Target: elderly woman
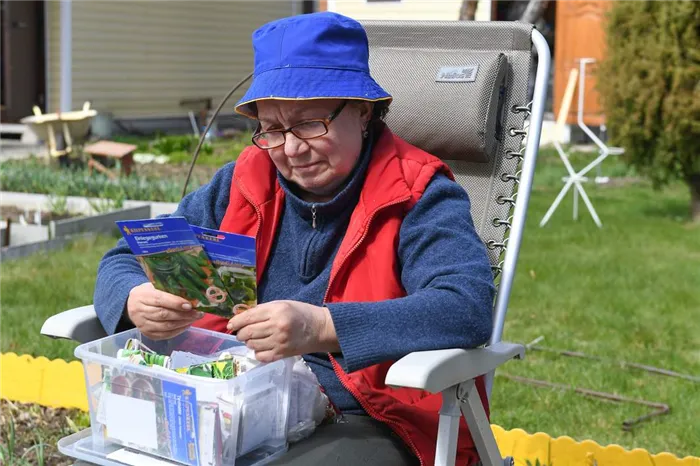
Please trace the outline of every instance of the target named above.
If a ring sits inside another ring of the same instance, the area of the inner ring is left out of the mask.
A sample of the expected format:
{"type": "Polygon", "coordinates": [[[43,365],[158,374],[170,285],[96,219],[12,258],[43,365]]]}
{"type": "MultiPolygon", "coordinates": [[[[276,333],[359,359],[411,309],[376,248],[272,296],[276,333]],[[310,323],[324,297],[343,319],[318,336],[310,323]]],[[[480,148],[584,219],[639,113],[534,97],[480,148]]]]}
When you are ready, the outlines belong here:
{"type": "MultiPolygon", "coordinates": [[[[276,464],[311,465],[321,464],[368,465],[433,464],[440,396],[409,389],[391,389],[383,383],[391,362],[413,351],[475,347],[488,341],[494,288],[486,251],[473,226],[467,194],[454,181],[445,163],[400,139],[382,122],[392,98],[369,76],[367,36],[359,22],[330,12],[285,18],[265,25],[254,33],[255,71],[252,85],[235,110],[259,123],[252,142],[235,161],[220,169],[209,183],[184,198],[174,215],[183,216],[192,224],[253,236],[257,239],[259,306],[229,319],[196,313],[183,298],[155,290],[122,240],[100,262],[94,302],[102,323],[108,332],[136,325],[148,337],[159,339],[175,336],[191,325],[236,334],[264,362],[301,354],[317,377],[329,399],[346,422],[321,426],[312,437],[293,446],[276,464]]],[[[460,435],[458,464],[471,464],[479,460],[468,435],[460,435]]]]}

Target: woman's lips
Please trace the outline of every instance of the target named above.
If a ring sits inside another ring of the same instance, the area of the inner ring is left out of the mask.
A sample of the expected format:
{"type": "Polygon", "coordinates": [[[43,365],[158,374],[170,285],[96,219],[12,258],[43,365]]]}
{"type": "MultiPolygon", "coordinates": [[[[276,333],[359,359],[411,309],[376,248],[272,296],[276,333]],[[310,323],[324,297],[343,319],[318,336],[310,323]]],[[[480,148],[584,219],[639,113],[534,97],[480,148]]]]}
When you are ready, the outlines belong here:
{"type": "Polygon", "coordinates": [[[313,162],[315,163],[300,165],[294,166],[293,169],[298,170],[307,170],[312,168],[318,165],[319,162],[313,162]]]}

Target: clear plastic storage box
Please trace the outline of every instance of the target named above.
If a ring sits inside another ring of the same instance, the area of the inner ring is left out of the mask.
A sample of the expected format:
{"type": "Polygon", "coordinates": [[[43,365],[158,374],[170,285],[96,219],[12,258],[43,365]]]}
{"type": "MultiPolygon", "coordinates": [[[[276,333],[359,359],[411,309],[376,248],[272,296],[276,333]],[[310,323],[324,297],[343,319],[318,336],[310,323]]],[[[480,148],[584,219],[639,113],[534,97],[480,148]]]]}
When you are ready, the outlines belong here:
{"type": "Polygon", "coordinates": [[[120,458],[130,454],[146,454],[193,466],[234,466],[262,464],[287,451],[286,437],[292,364],[287,360],[257,366],[227,381],[180,373],[160,367],[142,366],[117,358],[117,351],[125,347],[127,340],[135,338],[157,353],[170,356],[175,352],[191,353],[193,358],[208,357],[214,359],[224,351],[242,355],[246,353],[246,347],[230,335],[195,328],[191,328],[177,338],[161,341],[150,340],[135,329],[78,346],[74,354],[83,361],[90,411],[92,435],[81,437],[77,443],[71,444],[69,454],[84,459],[91,459],[102,464],[121,464],[120,458]]]}

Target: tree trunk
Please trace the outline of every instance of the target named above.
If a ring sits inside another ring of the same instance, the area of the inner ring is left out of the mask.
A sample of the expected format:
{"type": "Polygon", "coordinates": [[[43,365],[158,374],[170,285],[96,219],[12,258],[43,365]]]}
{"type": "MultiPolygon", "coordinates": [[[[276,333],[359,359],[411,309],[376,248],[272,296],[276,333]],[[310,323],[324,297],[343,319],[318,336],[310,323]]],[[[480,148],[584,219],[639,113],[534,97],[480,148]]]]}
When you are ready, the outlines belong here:
{"type": "Polygon", "coordinates": [[[474,20],[477,7],[478,0],[462,0],[461,6],[459,14],[459,21],[470,21],[474,20]]]}
{"type": "Polygon", "coordinates": [[[528,23],[534,24],[540,19],[548,5],[549,0],[529,0],[528,4],[520,19],[522,21],[528,23]]]}
{"type": "Polygon", "coordinates": [[[690,208],[691,220],[695,222],[700,222],[700,173],[696,173],[698,174],[693,174],[688,177],[687,182],[689,186],[691,195],[690,208]]]}

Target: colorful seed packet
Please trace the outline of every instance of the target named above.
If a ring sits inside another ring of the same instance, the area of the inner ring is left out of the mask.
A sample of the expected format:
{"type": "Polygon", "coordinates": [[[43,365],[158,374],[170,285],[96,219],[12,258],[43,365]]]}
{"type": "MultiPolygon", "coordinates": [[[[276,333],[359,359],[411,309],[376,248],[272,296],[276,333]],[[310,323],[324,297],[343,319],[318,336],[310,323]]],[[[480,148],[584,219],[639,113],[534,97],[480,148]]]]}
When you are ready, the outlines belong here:
{"type": "Polygon", "coordinates": [[[121,221],[116,222],[121,232],[149,279],[157,289],[182,297],[189,301],[196,310],[226,317],[232,316],[234,304],[220,276],[184,217],[166,217],[154,219],[121,221]]]}
{"type": "Polygon", "coordinates": [[[228,294],[232,301],[234,315],[257,305],[256,260],[256,247],[255,238],[196,226],[190,226],[221,278],[228,294]]]}

